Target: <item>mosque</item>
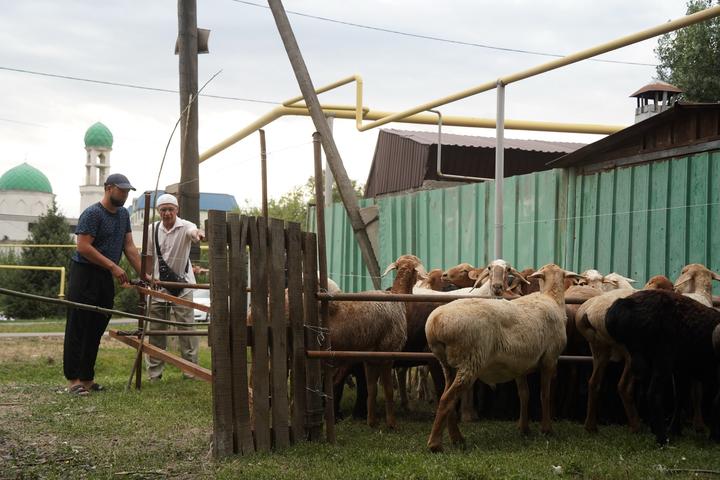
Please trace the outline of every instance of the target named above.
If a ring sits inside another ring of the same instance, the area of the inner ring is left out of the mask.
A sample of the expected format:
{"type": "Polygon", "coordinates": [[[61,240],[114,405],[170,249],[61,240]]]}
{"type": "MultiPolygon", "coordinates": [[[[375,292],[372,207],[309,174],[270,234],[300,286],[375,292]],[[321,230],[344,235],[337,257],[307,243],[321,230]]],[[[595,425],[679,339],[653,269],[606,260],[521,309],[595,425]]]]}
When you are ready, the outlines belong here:
{"type": "MultiPolygon", "coordinates": [[[[26,161],[9,169],[0,176],[0,243],[8,243],[23,242],[28,238],[30,226],[50,208],[55,198],[51,184],[47,176],[41,171],[26,161]]],[[[110,173],[110,159],[113,143],[113,134],[102,122],[97,122],[88,128],[84,136],[86,155],[84,184],[79,187],[80,199],[80,212],[102,198],[105,180],[110,173]]],[[[204,220],[209,209],[219,209],[229,211],[237,208],[238,204],[232,195],[216,193],[200,193],[200,218],[204,220]]],[[[139,246],[143,219],[140,211],[144,205],[144,198],[141,192],[133,192],[138,196],[126,205],[130,210],[134,236],[139,246]]],[[[67,218],[72,234],[77,223],[77,217],[73,218],[67,218]]]]}

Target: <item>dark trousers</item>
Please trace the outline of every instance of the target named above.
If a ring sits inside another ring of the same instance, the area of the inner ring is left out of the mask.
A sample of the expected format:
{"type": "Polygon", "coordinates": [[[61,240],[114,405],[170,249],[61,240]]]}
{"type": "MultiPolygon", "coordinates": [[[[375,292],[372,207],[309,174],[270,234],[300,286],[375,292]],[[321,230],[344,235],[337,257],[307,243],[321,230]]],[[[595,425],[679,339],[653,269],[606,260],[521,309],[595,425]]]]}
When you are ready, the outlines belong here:
{"type": "MultiPolygon", "coordinates": [[[[94,368],[98,352],[100,341],[110,319],[110,315],[72,308],[68,308],[64,342],[63,368],[66,379],[70,380],[79,379],[83,381],[89,381],[94,379],[94,368]]],[[[114,285],[113,278],[109,271],[96,266],[72,261],[70,269],[68,300],[75,302],[98,306],[105,308],[112,308],[114,297],[114,285]]]]}

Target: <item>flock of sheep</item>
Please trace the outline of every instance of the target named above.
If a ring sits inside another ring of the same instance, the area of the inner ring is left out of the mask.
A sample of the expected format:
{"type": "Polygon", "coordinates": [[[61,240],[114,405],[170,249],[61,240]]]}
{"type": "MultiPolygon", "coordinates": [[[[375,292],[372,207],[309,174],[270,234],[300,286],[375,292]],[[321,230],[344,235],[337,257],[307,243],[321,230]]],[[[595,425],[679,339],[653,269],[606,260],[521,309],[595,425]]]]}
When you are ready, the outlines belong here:
{"type": "MultiPolygon", "coordinates": [[[[720,280],[720,276],[699,264],[688,264],[674,284],[662,276],[653,277],[641,291],[632,287],[633,280],[614,273],[605,275],[591,269],[577,275],[551,263],[535,271],[529,268],[520,272],[501,259],[479,268],[463,263],[444,272],[437,269],[427,272],[419,258],[405,254],[386,268],[385,275],[394,269],[397,275],[389,292],[407,294],[466,294],[484,298],[469,298],[446,302],[398,302],[330,301],[329,324],[332,350],[406,352],[431,351],[441,364],[429,365],[439,400],[428,444],[431,451],[441,451],[443,431],[446,427],[453,445],[464,441],[458,426],[458,401],[462,398],[462,409],[472,404],[472,385],[478,380],[490,386],[515,380],[520,402],[519,431],[529,432],[529,391],[527,375],[540,372],[541,432],[551,433],[551,387],[560,355],[579,342],[588,342],[593,359],[593,372],[589,382],[585,427],[590,433],[597,430],[598,394],[609,361],[625,360],[618,388],[631,430],[637,431],[641,425],[632,392],[642,392],[648,409],[648,421],[658,443],[665,444],[669,440],[665,409],[667,392],[672,392],[673,407],[670,433],[679,435],[685,422],[684,413],[692,411],[695,428],[703,427],[701,406],[703,395],[714,399],[709,437],[720,442],[720,394],[717,387],[720,374],[720,312],[712,308],[712,280],[720,280]],[[573,298],[582,304],[565,304],[565,298],[573,298]],[[445,292],[450,283],[460,289],[445,292]]],[[[396,427],[393,397],[393,361],[365,362],[367,377],[367,422],[376,426],[375,407],[378,378],[383,384],[387,426],[396,427]]],[[[338,383],[351,367],[351,363],[336,365],[338,383]]],[[[332,283],[330,293],[340,290],[332,283]]]]}

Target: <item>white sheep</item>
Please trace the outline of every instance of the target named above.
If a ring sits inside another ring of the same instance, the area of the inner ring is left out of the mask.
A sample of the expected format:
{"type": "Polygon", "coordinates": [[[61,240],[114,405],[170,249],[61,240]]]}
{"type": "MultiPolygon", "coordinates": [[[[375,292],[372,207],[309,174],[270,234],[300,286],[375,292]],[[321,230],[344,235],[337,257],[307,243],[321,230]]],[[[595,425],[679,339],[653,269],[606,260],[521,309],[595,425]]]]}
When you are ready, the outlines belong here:
{"type": "Polygon", "coordinates": [[[471,386],[476,379],[492,385],[516,379],[521,406],[519,424],[521,432],[528,433],[528,408],[529,392],[526,375],[537,369],[541,370],[542,432],[551,432],[550,386],[556,367],[558,358],[566,343],[564,299],[564,277],[580,277],[572,272],[568,272],[553,264],[547,264],[532,276],[541,280],[541,291],[510,301],[497,299],[468,299],[458,300],[438,308],[432,312],[426,325],[426,334],[430,348],[443,367],[446,377],[446,388],[440,400],[428,444],[431,451],[440,451],[442,447],[442,433],[446,424],[453,444],[464,441],[458,428],[455,404],[462,391],[471,386]]]}
{"type": "Polygon", "coordinates": [[[712,296],[712,280],[720,280],[720,275],[710,270],[702,264],[695,263],[686,265],[682,270],[680,275],[674,285],[675,291],[699,302],[708,307],[713,307],[712,296]]]}

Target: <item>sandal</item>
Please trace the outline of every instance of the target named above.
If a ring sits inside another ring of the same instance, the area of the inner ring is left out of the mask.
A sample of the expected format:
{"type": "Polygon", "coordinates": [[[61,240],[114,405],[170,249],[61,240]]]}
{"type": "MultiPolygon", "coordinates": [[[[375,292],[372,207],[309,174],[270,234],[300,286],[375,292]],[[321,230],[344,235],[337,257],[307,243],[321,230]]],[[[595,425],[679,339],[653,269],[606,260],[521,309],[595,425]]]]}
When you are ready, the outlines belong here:
{"type": "Polygon", "coordinates": [[[94,383],[90,385],[89,390],[97,392],[105,391],[106,389],[104,386],[97,383],[94,383]]]}
{"type": "Polygon", "coordinates": [[[69,386],[68,393],[72,395],[82,396],[86,396],[90,395],[90,393],[84,386],[80,384],[77,384],[70,387],[69,386]]]}

